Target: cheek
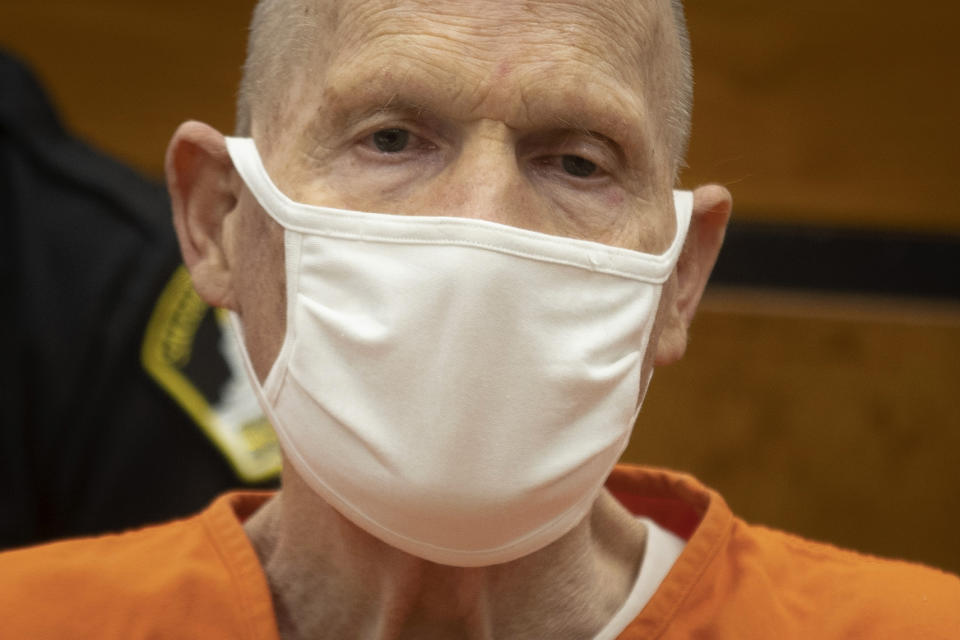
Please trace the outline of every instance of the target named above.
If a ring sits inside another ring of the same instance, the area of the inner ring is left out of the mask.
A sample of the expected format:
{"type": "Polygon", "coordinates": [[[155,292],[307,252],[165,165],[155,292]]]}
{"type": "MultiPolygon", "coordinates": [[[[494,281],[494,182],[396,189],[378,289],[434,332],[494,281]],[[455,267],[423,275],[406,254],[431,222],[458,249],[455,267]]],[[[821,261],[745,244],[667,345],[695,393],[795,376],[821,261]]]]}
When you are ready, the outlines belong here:
{"type": "Polygon", "coordinates": [[[610,190],[610,193],[605,193],[603,197],[604,205],[609,208],[619,208],[625,205],[626,198],[624,192],[617,190],[610,190]]]}
{"type": "Polygon", "coordinates": [[[261,382],[265,379],[281,347],[285,335],[286,307],[283,229],[266,214],[257,208],[252,210],[251,215],[241,224],[236,261],[236,272],[240,274],[236,284],[239,313],[244,326],[247,347],[255,371],[261,382]]]}

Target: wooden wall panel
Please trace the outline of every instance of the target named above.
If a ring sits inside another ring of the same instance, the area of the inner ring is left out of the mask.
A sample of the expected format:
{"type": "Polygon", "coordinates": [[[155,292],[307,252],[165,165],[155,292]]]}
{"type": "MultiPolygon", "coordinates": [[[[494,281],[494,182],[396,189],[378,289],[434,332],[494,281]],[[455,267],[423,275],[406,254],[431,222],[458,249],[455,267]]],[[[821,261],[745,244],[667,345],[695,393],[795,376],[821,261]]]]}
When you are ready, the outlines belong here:
{"type": "Polygon", "coordinates": [[[936,306],[902,302],[849,301],[841,298],[754,293],[741,295],[720,291],[706,299],[692,329],[689,352],[681,363],[657,370],[625,459],[689,471],[722,492],[737,514],[747,519],[877,554],[909,558],[960,571],[960,340],[960,305],[936,306]]]}
{"type": "Polygon", "coordinates": [[[960,110],[960,54],[955,31],[960,21],[960,3],[943,0],[913,6],[894,1],[818,0],[803,2],[770,2],[766,0],[687,0],[697,82],[693,140],[685,183],[715,180],[728,184],[736,196],[738,216],[745,219],[933,230],[960,232],[960,189],[956,189],[960,130],[955,121],[960,110]]]}

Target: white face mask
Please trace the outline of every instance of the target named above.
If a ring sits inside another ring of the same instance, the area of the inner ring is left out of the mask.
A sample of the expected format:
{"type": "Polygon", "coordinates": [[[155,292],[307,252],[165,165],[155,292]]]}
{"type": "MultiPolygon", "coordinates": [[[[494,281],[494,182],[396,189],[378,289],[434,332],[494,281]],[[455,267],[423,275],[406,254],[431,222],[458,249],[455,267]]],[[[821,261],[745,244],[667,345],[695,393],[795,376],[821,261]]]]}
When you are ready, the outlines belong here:
{"type": "Polygon", "coordinates": [[[237,170],[262,207],[285,229],[287,324],[283,346],[261,388],[243,348],[253,385],[292,465],[314,491],[356,525],[390,545],[433,562],[464,567],[508,562],[542,548],[568,532],[587,514],[627,442],[647,384],[641,370],[663,286],[680,253],[692,210],[692,194],[676,192],[677,233],[670,249],[658,256],[581,240],[557,237],[476,219],[379,214],[334,209],[292,202],[270,181],[252,139],[227,138],[228,148],[237,170]]]}

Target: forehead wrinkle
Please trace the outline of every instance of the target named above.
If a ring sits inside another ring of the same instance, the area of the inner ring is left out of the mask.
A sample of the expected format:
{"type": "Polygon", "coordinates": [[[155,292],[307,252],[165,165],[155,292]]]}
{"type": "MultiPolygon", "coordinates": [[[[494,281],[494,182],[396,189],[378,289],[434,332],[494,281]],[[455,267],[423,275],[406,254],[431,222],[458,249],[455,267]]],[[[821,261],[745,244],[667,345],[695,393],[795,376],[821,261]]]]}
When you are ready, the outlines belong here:
{"type": "MultiPolygon", "coordinates": [[[[646,149],[665,140],[664,106],[671,74],[663,65],[666,17],[665,0],[599,0],[588,4],[577,1],[540,0],[512,3],[405,1],[400,2],[316,0],[327,7],[326,21],[316,45],[333,54],[314,66],[308,82],[318,89],[307,102],[335,111],[349,103],[376,111],[388,105],[398,110],[478,114],[495,106],[509,125],[521,128],[531,121],[552,119],[559,126],[594,131],[634,149],[646,149]],[[359,70],[353,63],[363,55],[385,74],[354,83],[349,76],[359,70]],[[511,85],[495,76],[494,71],[503,63],[529,80],[511,85]],[[572,106],[562,111],[539,103],[562,99],[572,106]],[[566,96],[557,90],[565,74],[572,79],[566,96]],[[567,63],[574,61],[584,68],[580,74],[571,74],[567,63]],[[591,106],[582,94],[595,93],[591,106]],[[483,13],[483,7],[493,7],[495,11],[483,13]]],[[[308,108],[298,120],[314,130],[319,115],[308,108]]]]}
{"type": "Polygon", "coordinates": [[[668,0],[594,0],[587,4],[579,0],[528,0],[521,2],[484,1],[452,2],[413,0],[386,3],[382,0],[357,0],[339,14],[340,20],[330,36],[336,41],[335,49],[352,55],[374,43],[401,40],[429,48],[433,38],[437,49],[460,57],[462,61],[472,58],[480,64],[537,51],[544,61],[561,52],[579,51],[578,56],[593,65],[602,67],[611,77],[621,77],[639,88],[655,49],[660,49],[663,43],[664,21],[670,12],[668,0]]]}
{"type": "Polygon", "coordinates": [[[413,60],[408,64],[398,65],[396,56],[389,55],[383,64],[363,65],[357,67],[349,63],[344,66],[332,68],[326,79],[319,108],[321,117],[325,112],[338,122],[354,121],[381,111],[440,111],[442,106],[448,113],[459,92],[449,79],[443,79],[443,71],[421,60],[413,60]]]}
{"type": "Polygon", "coordinates": [[[640,147],[647,126],[648,110],[644,98],[587,62],[572,61],[565,65],[554,62],[511,60],[513,78],[502,78],[497,75],[498,61],[475,65],[465,72],[452,63],[447,52],[417,48],[414,53],[396,51],[389,43],[378,43],[368,60],[363,50],[347,59],[335,60],[328,70],[320,108],[339,122],[362,117],[386,108],[428,112],[433,115],[461,119],[490,118],[500,120],[517,130],[567,124],[603,135],[626,146],[640,147]]]}

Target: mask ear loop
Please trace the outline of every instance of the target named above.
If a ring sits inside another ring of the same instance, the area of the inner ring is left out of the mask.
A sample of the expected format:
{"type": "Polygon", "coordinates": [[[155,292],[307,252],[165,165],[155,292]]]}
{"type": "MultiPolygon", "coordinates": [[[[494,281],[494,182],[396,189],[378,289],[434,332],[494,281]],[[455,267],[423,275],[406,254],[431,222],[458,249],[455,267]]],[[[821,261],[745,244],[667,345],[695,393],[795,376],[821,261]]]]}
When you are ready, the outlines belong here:
{"type": "MultiPolygon", "coordinates": [[[[257,397],[261,407],[270,419],[271,423],[274,423],[270,410],[264,387],[266,382],[262,385],[253,366],[245,341],[245,334],[242,321],[239,315],[233,311],[228,311],[228,317],[232,333],[238,349],[244,368],[257,397]]],[[[272,366],[270,374],[272,374],[274,368],[272,366]]],[[[269,373],[267,379],[269,381],[269,373]]]]}
{"type": "Polygon", "coordinates": [[[260,207],[283,229],[284,246],[285,306],[284,336],[281,348],[261,386],[246,348],[242,322],[236,313],[231,312],[230,317],[249,376],[266,400],[272,404],[277,398],[287,371],[287,365],[296,337],[296,316],[295,312],[298,288],[302,238],[301,234],[291,230],[281,215],[285,196],[279,191],[266,172],[253,139],[245,138],[225,137],[227,149],[236,170],[260,207]]]}
{"type": "MultiPolygon", "coordinates": [[[[674,240],[664,255],[669,257],[671,264],[671,270],[675,267],[683,248],[692,218],[693,200],[693,192],[685,190],[673,190],[675,216],[677,229],[674,240]]],[[[638,392],[636,409],[630,424],[635,425],[651,383],[654,371],[653,366],[645,375],[641,372],[645,379],[640,381],[638,392]]],[[[657,309],[662,299],[663,283],[658,283],[657,288],[657,309]]],[[[650,348],[650,339],[652,332],[652,325],[647,336],[644,351],[650,348]]]]}
{"type": "Polygon", "coordinates": [[[668,250],[664,254],[672,264],[671,268],[675,266],[686,240],[693,214],[693,192],[685,190],[673,190],[673,199],[676,223],[676,233],[673,242],[668,250]]]}

